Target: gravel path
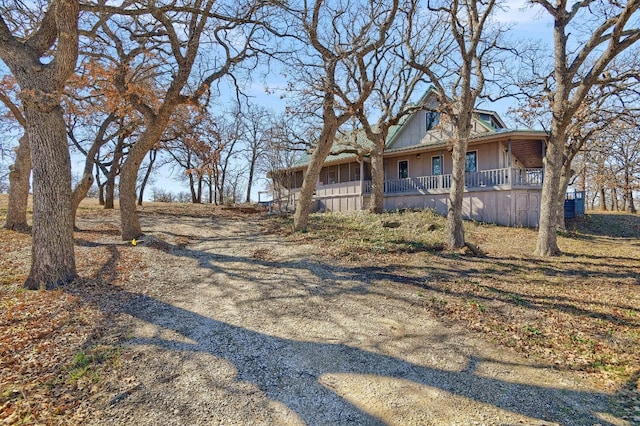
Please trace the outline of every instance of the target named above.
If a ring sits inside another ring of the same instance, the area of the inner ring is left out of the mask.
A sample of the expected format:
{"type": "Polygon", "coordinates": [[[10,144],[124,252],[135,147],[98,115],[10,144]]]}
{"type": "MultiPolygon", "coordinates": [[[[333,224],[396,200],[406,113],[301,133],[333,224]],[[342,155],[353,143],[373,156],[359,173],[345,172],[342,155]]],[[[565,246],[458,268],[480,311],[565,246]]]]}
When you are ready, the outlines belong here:
{"type": "MultiPolygon", "coordinates": [[[[539,367],[462,329],[431,319],[423,306],[412,303],[410,279],[383,268],[358,268],[335,265],[321,256],[315,246],[285,242],[281,237],[264,233],[259,217],[178,218],[179,224],[169,215],[142,215],[142,224],[148,235],[136,248],[146,266],[141,274],[131,273],[126,285],[113,287],[110,307],[126,339],[116,375],[107,381],[89,425],[299,425],[385,424],[406,425],[551,425],[625,424],[608,414],[608,396],[588,387],[575,376],[539,367]]],[[[121,244],[117,236],[105,236],[105,244],[121,244]]]]}

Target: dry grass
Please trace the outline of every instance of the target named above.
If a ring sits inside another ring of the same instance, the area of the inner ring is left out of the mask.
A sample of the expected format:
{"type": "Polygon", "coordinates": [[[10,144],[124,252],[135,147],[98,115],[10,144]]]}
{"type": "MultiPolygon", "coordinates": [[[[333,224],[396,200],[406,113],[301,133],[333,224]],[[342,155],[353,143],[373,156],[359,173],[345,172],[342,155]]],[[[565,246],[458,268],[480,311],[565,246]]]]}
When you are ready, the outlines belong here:
{"type": "MultiPolygon", "coordinates": [[[[379,215],[361,213],[312,215],[309,233],[291,233],[291,219],[275,218],[268,221],[268,232],[277,232],[289,239],[318,244],[333,261],[353,266],[386,268],[411,290],[412,302],[423,308],[424,314],[462,325],[493,340],[497,344],[512,348],[546,365],[581,372],[602,389],[618,392],[630,416],[637,416],[640,364],[640,217],[626,214],[592,214],[571,223],[567,232],[558,239],[564,255],[553,258],[532,257],[537,231],[474,223],[466,223],[466,238],[481,250],[484,256],[475,256],[469,250],[447,251],[442,245],[444,220],[430,211],[408,212],[379,215]]],[[[90,400],[93,371],[100,372],[101,352],[111,353],[113,348],[94,349],[93,340],[104,319],[101,310],[88,305],[80,306],[75,296],[61,292],[24,292],[19,288],[27,274],[31,241],[28,235],[0,229],[0,348],[2,376],[0,380],[0,421],[18,413],[14,420],[29,422],[33,419],[48,424],[81,422],[87,407],[79,402],[90,400]],[[70,378],[77,365],[89,372],[78,379],[70,378]],[[30,363],[39,352],[52,362],[30,363]],[[20,372],[20,376],[8,375],[7,371],[20,372]]],[[[128,273],[124,265],[137,264],[134,255],[125,245],[114,253],[87,243],[76,248],[79,273],[86,280],[127,280],[128,273]],[[118,255],[118,266],[109,261],[118,255]]],[[[242,215],[205,205],[147,204],[140,209],[141,214],[207,217],[217,215],[242,215]]],[[[82,203],[79,215],[113,218],[115,213],[102,210],[94,200],[82,203]]],[[[76,237],[89,242],[119,231],[116,226],[105,224],[104,228],[80,234],[76,237]]],[[[4,220],[6,212],[6,195],[0,195],[0,220],[4,220]]]]}
{"type": "Polygon", "coordinates": [[[640,217],[623,213],[609,214],[593,213],[569,223],[568,231],[559,237],[559,245],[564,254],[558,257],[544,258],[533,256],[537,234],[534,229],[512,228],[469,222],[465,225],[466,238],[483,252],[483,256],[476,256],[468,249],[453,251],[442,250],[444,219],[429,211],[420,212],[410,211],[375,216],[360,212],[312,215],[308,233],[292,234],[290,219],[278,219],[278,227],[291,238],[315,242],[324,248],[325,253],[338,261],[354,265],[384,267],[403,277],[408,286],[414,286],[415,303],[424,305],[426,313],[482,333],[498,344],[513,348],[543,364],[566,370],[580,371],[602,389],[621,391],[631,411],[638,405],[640,359],[640,217]]]}

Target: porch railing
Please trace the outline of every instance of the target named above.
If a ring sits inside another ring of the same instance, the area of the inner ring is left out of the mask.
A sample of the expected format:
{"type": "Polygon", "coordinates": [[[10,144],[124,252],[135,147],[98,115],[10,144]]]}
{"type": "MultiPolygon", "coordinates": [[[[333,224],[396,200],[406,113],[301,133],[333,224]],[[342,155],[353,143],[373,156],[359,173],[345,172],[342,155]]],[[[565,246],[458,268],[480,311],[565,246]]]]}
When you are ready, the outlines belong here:
{"type": "MultiPolygon", "coordinates": [[[[502,186],[508,185],[515,186],[541,186],[543,177],[543,169],[524,169],[502,168],[472,172],[465,173],[465,186],[468,188],[476,188],[502,186]]],[[[384,185],[384,193],[390,193],[415,192],[426,192],[432,190],[445,190],[451,188],[451,174],[446,175],[426,176],[385,180],[384,185]]],[[[363,187],[363,193],[371,193],[371,181],[365,181],[363,187]]]]}

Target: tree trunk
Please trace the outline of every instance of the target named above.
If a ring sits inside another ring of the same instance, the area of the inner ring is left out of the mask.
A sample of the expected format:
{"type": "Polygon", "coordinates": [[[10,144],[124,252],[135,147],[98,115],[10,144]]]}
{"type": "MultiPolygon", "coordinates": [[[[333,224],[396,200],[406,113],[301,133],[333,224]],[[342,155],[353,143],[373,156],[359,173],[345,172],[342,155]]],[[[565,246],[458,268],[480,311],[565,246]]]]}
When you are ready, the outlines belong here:
{"type": "Polygon", "coordinates": [[[625,171],[625,186],[626,206],[628,207],[628,211],[632,214],[636,214],[637,213],[634,202],[632,184],[631,179],[631,173],[627,167],[625,171]]]}
{"type": "Polygon", "coordinates": [[[247,188],[246,199],[246,203],[250,203],[251,201],[251,197],[252,185],[254,177],[255,162],[256,161],[252,159],[249,169],[249,174],[247,188]]]}
{"type": "Polygon", "coordinates": [[[132,240],[140,237],[142,232],[136,208],[136,184],[138,172],[142,159],[137,160],[133,158],[131,152],[121,168],[119,188],[120,198],[120,204],[122,239],[126,241],[132,240]]]}
{"type": "MultiPolygon", "coordinates": [[[[173,107],[164,107],[159,115],[149,122],[147,128],[138,140],[131,148],[125,161],[121,168],[120,177],[120,205],[122,236],[123,241],[128,241],[138,238],[143,234],[141,228],[136,208],[136,187],[137,177],[141,163],[148,152],[152,150],[155,145],[160,139],[168,121],[173,107]]],[[[155,155],[153,159],[155,162],[155,155]]]]}
{"type": "Polygon", "coordinates": [[[75,222],[77,210],[81,202],[86,196],[94,182],[94,178],[92,173],[95,162],[94,160],[100,149],[105,143],[104,139],[101,137],[96,139],[87,153],[83,175],[79,183],[77,184],[72,193],[73,211],[73,218],[74,230],[76,226],[75,222]]]}
{"type": "Polygon", "coordinates": [[[96,161],[95,163],[96,167],[95,181],[98,189],[98,198],[99,204],[100,206],[104,206],[105,202],[104,197],[104,187],[105,183],[102,183],[100,179],[100,168],[96,161]]]}
{"type": "Polygon", "coordinates": [[[197,195],[195,186],[195,182],[193,174],[193,172],[192,172],[188,174],[189,180],[189,186],[191,197],[191,202],[194,204],[198,203],[197,202],[197,195]]]}
{"type": "Polygon", "coordinates": [[[198,181],[197,198],[197,202],[198,204],[202,204],[203,181],[204,179],[202,174],[199,174],[198,177],[198,181]]]}
{"type": "Polygon", "coordinates": [[[599,205],[600,209],[600,211],[607,211],[606,200],[606,194],[604,185],[600,185],[599,191],[600,195],[599,205]]]}
{"type": "Polygon", "coordinates": [[[566,228],[565,220],[564,215],[564,205],[567,191],[570,180],[573,173],[570,168],[570,164],[565,164],[560,178],[560,182],[558,192],[556,211],[556,230],[565,230],[566,228]]]}
{"type": "Polygon", "coordinates": [[[16,154],[15,163],[10,167],[9,180],[9,191],[7,215],[5,225],[6,229],[14,230],[24,232],[28,231],[29,227],[27,221],[27,209],[30,184],[31,164],[31,157],[29,139],[27,135],[23,135],[20,139],[16,154]]]}
{"type": "Polygon", "coordinates": [[[308,218],[311,211],[313,200],[313,195],[324,162],[331,151],[334,139],[338,129],[335,118],[332,123],[325,119],[324,127],[321,134],[317,145],[310,158],[300,192],[294,215],[294,231],[306,231],[308,224],[308,218]]]}
{"type": "Polygon", "coordinates": [[[559,135],[565,134],[561,131],[552,131],[543,162],[545,173],[542,187],[540,213],[539,229],[535,254],[539,256],[556,256],[561,253],[557,243],[557,219],[559,202],[558,200],[562,166],[563,162],[563,150],[564,142],[557,139],[559,135]]]}
{"type": "Polygon", "coordinates": [[[369,212],[378,214],[383,212],[384,204],[384,182],[385,178],[384,173],[384,166],[382,152],[379,146],[370,153],[372,179],[370,199],[368,209],[369,212]]]}
{"type": "Polygon", "coordinates": [[[98,195],[99,205],[101,206],[105,206],[105,183],[101,183],[99,184],[98,185],[98,195]]]}
{"type": "Polygon", "coordinates": [[[72,192],[72,208],[73,226],[76,230],[76,215],[78,207],[81,202],[86,196],[93,183],[93,176],[91,172],[84,174],[72,192]]]}
{"type": "Polygon", "coordinates": [[[25,101],[24,107],[28,125],[28,133],[30,138],[34,188],[33,201],[33,229],[32,264],[30,273],[24,285],[29,289],[43,288],[52,289],[77,278],[74,252],[70,157],[62,108],[58,105],[47,108],[34,106],[25,101]]]}
{"type": "Polygon", "coordinates": [[[156,159],[157,153],[157,149],[152,149],[149,153],[149,163],[145,173],[145,175],[141,183],[139,192],[138,201],[138,206],[141,206],[143,202],[144,191],[151,173],[153,165],[156,159]]]}
{"type": "Polygon", "coordinates": [[[615,187],[613,188],[612,189],[612,194],[611,199],[612,197],[612,206],[611,210],[614,211],[619,211],[619,206],[618,199],[617,188],[615,187]]]}
{"type": "Polygon", "coordinates": [[[458,138],[453,145],[452,157],[453,167],[451,179],[451,186],[449,196],[449,203],[446,223],[445,228],[445,243],[450,249],[454,249],[464,247],[465,243],[462,215],[462,207],[464,195],[465,185],[466,152],[468,143],[466,138],[462,139],[458,138]]]}
{"type": "Polygon", "coordinates": [[[211,175],[209,175],[208,182],[207,181],[208,187],[208,193],[209,199],[208,197],[209,204],[213,204],[215,202],[214,201],[213,180],[211,175]]]}
{"type": "Polygon", "coordinates": [[[120,171],[120,165],[123,155],[123,148],[124,140],[120,138],[116,147],[114,151],[114,155],[111,167],[107,176],[105,186],[106,192],[105,194],[106,196],[104,208],[107,209],[114,209],[115,191],[115,178],[119,175],[120,171]]]}

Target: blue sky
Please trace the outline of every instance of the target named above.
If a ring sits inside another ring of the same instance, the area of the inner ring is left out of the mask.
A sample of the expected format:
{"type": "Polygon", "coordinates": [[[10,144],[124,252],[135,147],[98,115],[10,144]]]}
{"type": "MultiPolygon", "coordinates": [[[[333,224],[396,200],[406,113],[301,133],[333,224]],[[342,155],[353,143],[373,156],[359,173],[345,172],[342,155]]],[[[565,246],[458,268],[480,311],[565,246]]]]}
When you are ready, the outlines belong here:
{"type": "MultiPolygon", "coordinates": [[[[503,23],[513,25],[512,36],[517,39],[534,40],[540,40],[541,43],[550,44],[551,36],[551,25],[547,12],[542,10],[539,6],[528,5],[524,0],[507,0],[504,4],[505,10],[499,12],[496,16],[496,20],[503,23]]],[[[269,107],[278,112],[284,111],[286,100],[281,99],[281,93],[276,89],[287,86],[285,80],[278,74],[272,74],[268,79],[267,84],[273,93],[269,94],[265,89],[265,81],[255,81],[245,91],[250,95],[255,103],[269,107]]],[[[147,198],[151,196],[152,187],[162,188],[173,192],[188,191],[186,183],[179,182],[176,176],[169,176],[169,169],[165,168],[156,173],[154,182],[146,190],[147,198]]],[[[496,110],[508,123],[507,110],[515,102],[511,100],[504,100],[494,104],[484,103],[480,107],[484,109],[496,110]]],[[[84,158],[74,155],[72,159],[73,172],[78,173],[83,169],[84,158]]],[[[263,190],[265,181],[262,180],[254,183],[254,189],[252,199],[257,200],[257,190],[263,190]]]]}

